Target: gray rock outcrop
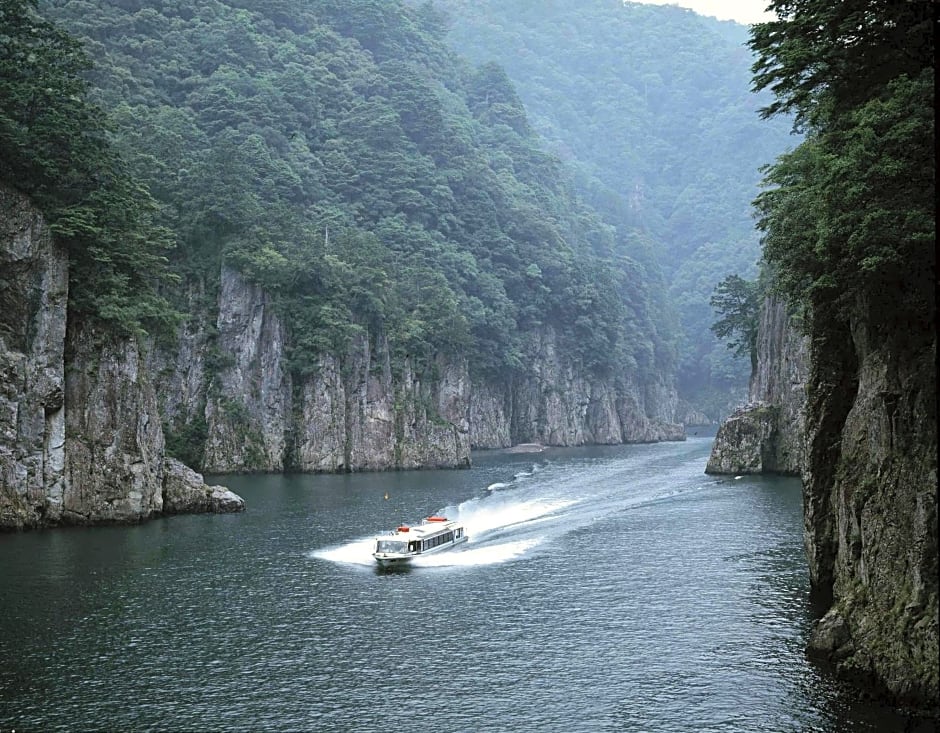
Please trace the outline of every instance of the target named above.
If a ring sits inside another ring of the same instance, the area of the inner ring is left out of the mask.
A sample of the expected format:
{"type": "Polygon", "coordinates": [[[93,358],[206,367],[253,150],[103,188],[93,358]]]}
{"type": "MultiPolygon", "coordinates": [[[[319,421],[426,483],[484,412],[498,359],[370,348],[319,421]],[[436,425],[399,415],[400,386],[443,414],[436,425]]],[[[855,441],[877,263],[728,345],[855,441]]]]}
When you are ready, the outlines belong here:
{"type": "Polygon", "coordinates": [[[275,313],[271,299],[260,287],[248,282],[231,268],[222,267],[218,322],[218,349],[231,361],[214,375],[208,389],[205,418],[208,426],[203,467],[207,472],[256,471],[282,471],[285,467],[284,461],[287,445],[287,430],[290,424],[292,383],[285,362],[285,337],[283,324],[275,313]]]}
{"type": "Polygon", "coordinates": [[[811,633],[810,650],[830,661],[842,675],[887,693],[898,702],[937,707],[940,672],[938,656],[938,568],[936,390],[936,333],[921,322],[880,324],[880,309],[861,303],[849,327],[827,324],[817,327],[812,344],[807,413],[807,461],[804,476],[804,537],[814,593],[830,608],[811,633]]]}
{"type": "Polygon", "coordinates": [[[685,439],[684,427],[675,421],[677,398],[674,388],[658,381],[643,383],[627,373],[606,379],[596,377],[574,363],[559,351],[554,330],[545,326],[532,342],[531,353],[527,355],[528,373],[507,382],[474,385],[470,401],[470,434],[474,448],[502,448],[518,443],[531,442],[554,446],[573,446],[591,444],[613,444],[685,439]]]}
{"type": "Polygon", "coordinates": [[[393,373],[388,345],[384,339],[374,344],[364,335],[353,340],[343,362],[332,356],[321,357],[315,374],[304,382],[301,410],[302,419],[295,429],[298,439],[296,466],[303,471],[327,471],[465,467],[470,465],[470,448],[467,412],[469,381],[466,364],[439,358],[434,369],[435,378],[417,377],[409,360],[397,374],[393,373]]]}
{"type": "MultiPolygon", "coordinates": [[[[166,471],[164,439],[155,394],[136,340],[95,331],[68,318],[68,253],[54,241],[41,215],[24,196],[0,186],[0,442],[0,529],[19,529],[66,524],[133,522],[163,514],[166,471]]],[[[233,500],[213,489],[217,497],[193,511],[231,510],[233,500]]]]}
{"type": "Polygon", "coordinates": [[[57,521],[61,516],[65,492],[65,336],[68,290],[68,254],[54,240],[39,212],[22,196],[0,186],[0,527],[29,527],[57,521]]]}
{"type": "Polygon", "coordinates": [[[762,305],[758,330],[757,361],[750,380],[748,404],[734,411],[719,428],[706,469],[708,474],[737,474],[772,473],[799,475],[805,462],[805,438],[804,419],[809,363],[809,341],[792,322],[783,299],[775,295],[769,295],[762,305]]]}
{"type": "Polygon", "coordinates": [[[197,513],[201,512],[228,513],[242,511],[245,507],[244,500],[223,486],[207,486],[202,475],[175,459],[169,458],[164,460],[163,499],[163,513],[168,514],[197,513]]]}
{"type": "Polygon", "coordinates": [[[813,593],[826,612],[813,628],[807,652],[831,664],[840,675],[901,703],[937,709],[940,666],[938,659],[938,618],[936,333],[926,325],[932,305],[922,305],[908,324],[883,315],[898,308],[858,303],[850,322],[812,323],[809,336],[799,337],[788,323],[782,304],[770,298],[762,311],[758,366],[751,382],[750,396],[755,403],[733,414],[720,428],[707,470],[714,473],[799,472],[803,480],[804,541],[813,593]]]}
{"type": "Polygon", "coordinates": [[[163,474],[164,440],[155,396],[146,375],[136,341],[132,339],[112,339],[82,328],[73,328],[67,336],[69,365],[66,375],[66,487],[61,520],[75,525],[101,522],[133,522],[159,515],[163,509],[163,474]]]}
{"type": "Polygon", "coordinates": [[[188,323],[173,351],[158,346],[150,362],[171,430],[186,430],[186,424],[203,426],[205,440],[204,470],[214,473],[291,470],[318,472],[457,467],[470,466],[470,449],[504,447],[524,441],[551,445],[607,444],[685,439],[683,426],[673,420],[678,406],[674,386],[657,378],[645,383],[624,374],[601,380],[573,364],[559,351],[554,331],[547,327],[534,336],[527,360],[531,369],[525,376],[489,381],[471,379],[466,359],[439,357],[419,372],[410,358],[393,362],[387,338],[364,331],[350,342],[344,353],[319,355],[302,376],[292,376],[286,361],[287,334],[267,294],[235,271],[224,267],[214,327],[188,323]],[[219,354],[211,367],[204,357],[195,366],[187,361],[199,354],[198,342],[219,354]],[[184,407],[177,398],[180,391],[189,394],[190,407],[184,407]],[[210,346],[207,333],[218,333],[210,346]]]}

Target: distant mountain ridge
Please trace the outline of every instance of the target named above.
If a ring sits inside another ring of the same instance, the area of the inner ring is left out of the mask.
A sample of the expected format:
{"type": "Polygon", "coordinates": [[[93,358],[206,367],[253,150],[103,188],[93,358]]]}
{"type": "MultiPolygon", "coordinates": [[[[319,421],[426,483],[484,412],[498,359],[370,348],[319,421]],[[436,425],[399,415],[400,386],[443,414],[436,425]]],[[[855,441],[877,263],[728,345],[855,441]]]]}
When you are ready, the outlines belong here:
{"type": "Polygon", "coordinates": [[[502,65],[518,90],[534,129],[547,140],[551,150],[576,168],[578,191],[620,229],[641,231],[651,258],[664,273],[670,304],[678,309],[683,329],[680,344],[680,391],[715,410],[720,402],[707,394],[747,383],[747,363],[736,363],[708,331],[713,316],[707,301],[717,283],[732,272],[753,279],[760,253],[750,205],[758,192],[759,168],[796,143],[786,119],[760,121],[757,111],[770,97],[752,94],[747,28],[736,23],[703,17],[683,8],[604,0],[570,3],[436,0],[435,5],[451,17],[450,40],[456,49],[478,63],[494,60],[502,65]]]}

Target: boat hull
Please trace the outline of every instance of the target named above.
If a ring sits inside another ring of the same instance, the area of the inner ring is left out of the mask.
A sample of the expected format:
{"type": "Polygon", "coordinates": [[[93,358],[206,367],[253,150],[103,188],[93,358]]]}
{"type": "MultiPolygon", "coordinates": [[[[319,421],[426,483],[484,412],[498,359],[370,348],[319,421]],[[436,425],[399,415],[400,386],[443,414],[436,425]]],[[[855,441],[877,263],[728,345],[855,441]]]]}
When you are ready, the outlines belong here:
{"type": "Polygon", "coordinates": [[[435,554],[449,550],[456,546],[468,541],[468,536],[463,536],[451,542],[448,542],[427,550],[407,553],[373,553],[373,556],[380,568],[386,568],[407,566],[411,564],[412,560],[428,555],[435,554]]]}

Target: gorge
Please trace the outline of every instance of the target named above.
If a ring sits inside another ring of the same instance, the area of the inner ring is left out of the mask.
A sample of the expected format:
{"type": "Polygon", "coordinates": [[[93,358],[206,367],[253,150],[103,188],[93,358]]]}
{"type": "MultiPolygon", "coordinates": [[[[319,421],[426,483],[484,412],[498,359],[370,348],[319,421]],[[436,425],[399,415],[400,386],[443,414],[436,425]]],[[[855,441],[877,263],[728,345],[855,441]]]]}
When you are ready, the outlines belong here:
{"type": "Polygon", "coordinates": [[[276,3],[70,0],[10,0],[0,8],[0,530],[137,522],[176,513],[241,512],[243,500],[197,473],[338,473],[470,466],[471,451],[530,443],[559,447],[684,440],[684,423],[713,421],[737,393],[743,368],[710,333],[708,296],[729,270],[769,279],[758,319],[748,403],[721,426],[705,471],[712,475],[778,473],[802,478],[804,541],[813,595],[821,610],[808,649],[843,676],[899,704],[937,709],[936,281],[933,104],[932,8],[921,0],[873,10],[860,2],[777,3],[781,20],[751,30],[751,54],[744,49],[746,30],[680,10],[601,0],[580,4],[280,0],[276,3]],[[804,133],[796,148],[782,154],[793,123],[804,133]],[[750,77],[767,105],[760,123],[750,77]],[[748,206],[757,194],[758,235],[748,206]],[[770,163],[759,195],[757,168],[770,163]],[[819,65],[839,72],[820,82],[819,65]],[[781,53],[784,38],[802,53],[781,53]]]}

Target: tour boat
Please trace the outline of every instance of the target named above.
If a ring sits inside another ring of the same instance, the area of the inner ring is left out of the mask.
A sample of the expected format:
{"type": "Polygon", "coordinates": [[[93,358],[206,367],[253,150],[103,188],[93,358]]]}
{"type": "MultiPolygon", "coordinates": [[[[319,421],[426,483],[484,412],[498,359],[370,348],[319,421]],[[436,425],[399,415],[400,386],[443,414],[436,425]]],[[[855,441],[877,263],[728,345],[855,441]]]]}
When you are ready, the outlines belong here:
{"type": "Polygon", "coordinates": [[[461,523],[439,516],[428,516],[420,525],[414,526],[400,525],[395,531],[376,537],[373,555],[380,567],[388,567],[408,564],[413,558],[428,554],[444,551],[468,540],[461,523]]]}

